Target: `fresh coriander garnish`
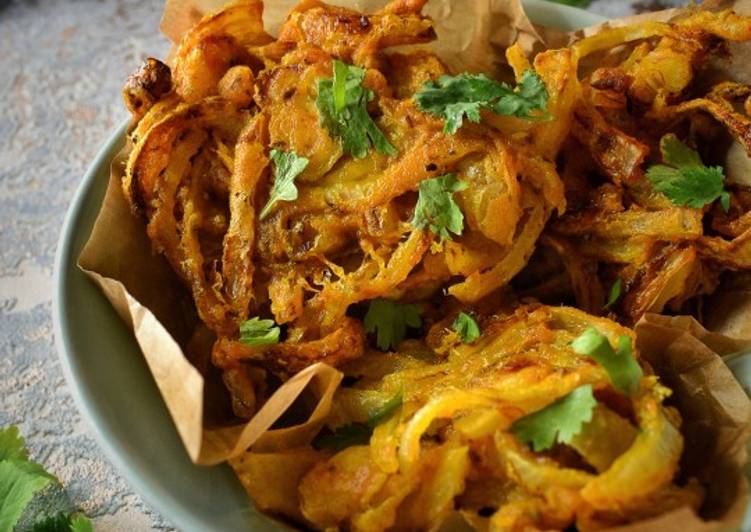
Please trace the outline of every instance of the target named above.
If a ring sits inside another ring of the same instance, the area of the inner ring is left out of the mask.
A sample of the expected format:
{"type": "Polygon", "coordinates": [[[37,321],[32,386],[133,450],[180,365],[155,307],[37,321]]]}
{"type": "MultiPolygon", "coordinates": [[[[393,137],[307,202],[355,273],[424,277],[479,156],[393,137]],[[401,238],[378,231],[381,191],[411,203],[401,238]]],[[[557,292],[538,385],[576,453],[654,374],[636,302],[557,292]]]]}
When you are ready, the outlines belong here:
{"type": "Polygon", "coordinates": [[[638,392],[643,372],[633,355],[631,338],[624,335],[619,337],[618,349],[614,350],[607,338],[591,326],[572,342],[572,348],[576,353],[591,357],[606,370],[615,388],[627,394],[632,395],[638,392]]]}
{"type": "Polygon", "coordinates": [[[373,91],[363,87],[362,83],[365,77],[365,69],[349,65],[334,59],[333,70],[333,78],[319,80],[316,103],[320,116],[321,123],[329,132],[331,136],[339,139],[344,151],[357,158],[365,157],[372,144],[379,153],[393,156],[398,153],[369,115],[366,105],[375,98],[373,91]]]}
{"type": "Polygon", "coordinates": [[[247,320],[241,324],[239,329],[240,335],[240,342],[248,345],[257,346],[279,343],[280,329],[272,319],[262,319],[256,317],[247,320]]]}
{"type": "Polygon", "coordinates": [[[354,445],[364,445],[368,443],[376,426],[377,426],[393,415],[402,405],[403,401],[401,392],[399,392],[378,409],[370,412],[368,419],[365,423],[350,423],[339,427],[332,432],[319,434],[313,441],[313,446],[318,449],[331,449],[338,451],[354,445]]]}
{"type": "Polygon", "coordinates": [[[568,443],[581,431],[582,425],[592,420],[592,411],[596,404],[591,385],[587,384],[577,388],[567,395],[542,409],[527,415],[515,421],[511,427],[511,431],[522,441],[532,445],[534,451],[541,451],[551,448],[555,442],[568,443]]]}
{"type": "Polygon", "coordinates": [[[479,326],[472,316],[464,312],[460,312],[450,328],[457,333],[461,339],[463,343],[468,344],[473,342],[481,336],[481,332],[479,326]]]}
{"type": "Polygon", "coordinates": [[[571,6],[578,7],[582,8],[587,7],[591,4],[591,0],[549,0],[553,2],[571,6]]]}
{"type": "MultiPolygon", "coordinates": [[[[39,521],[24,524],[32,530],[62,530],[74,532],[92,532],[91,522],[84,516],[75,512],[70,512],[70,508],[48,508],[49,502],[45,500],[44,494],[36,496],[50,486],[59,485],[58,479],[46,472],[42,465],[30,460],[24,441],[20,436],[16,427],[0,428],[0,531],[13,531],[22,516],[30,516],[39,521]],[[43,504],[43,508],[36,507],[43,504]]],[[[24,523],[28,517],[23,517],[24,523]]]]}
{"type": "Polygon", "coordinates": [[[381,351],[387,351],[398,346],[406,335],[407,327],[416,328],[421,326],[420,310],[419,306],[411,304],[402,304],[384,299],[375,299],[371,301],[364,319],[365,330],[369,333],[377,332],[376,344],[381,351]]]}
{"type": "Polygon", "coordinates": [[[450,232],[459,235],[463,232],[464,215],[453,197],[454,192],[461,191],[467,188],[467,183],[458,180],[455,174],[449,173],[438,177],[421,181],[419,187],[419,194],[411,224],[416,228],[421,229],[426,227],[441,238],[451,240],[450,232]]]}
{"type": "Polygon", "coordinates": [[[664,165],[654,165],[648,168],[646,175],[656,190],[664,194],[676,205],[700,208],[719,199],[723,209],[727,211],[730,205],[730,195],[724,188],[724,174],[721,166],[705,166],[698,153],[683,143],[674,134],[669,134],[662,137],[660,144],[664,165]]]}
{"type": "Polygon", "coordinates": [[[444,119],[444,131],[452,135],[462,126],[464,117],[475,123],[480,122],[480,109],[486,109],[502,115],[514,116],[531,120],[546,120],[551,117],[546,113],[548,97],[548,92],[541,78],[532,70],[527,70],[522,75],[515,89],[504,83],[500,83],[488,78],[483,74],[463,74],[456,76],[443,76],[436,82],[427,82],[415,95],[415,100],[419,109],[444,119]]]}
{"type": "Polygon", "coordinates": [[[294,180],[307,166],[309,162],[307,158],[299,156],[293,151],[288,152],[272,149],[270,153],[271,158],[274,164],[273,179],[273,184],[270,192],[269,199],[264,207],[260,212],[259,219],[264,219],[270,212],[275,203],[279,201],[292,201],[298,198],[298,191],[295,185],[294,180]]]}
{"type": "Polygon", "coordinates": [[[622,292],[622,280],[619,276],[612,285],[608,295],[606,303],[604,306],[605,309],[610,309],[610,307],[616,303],[621,296],[622,292]]]}

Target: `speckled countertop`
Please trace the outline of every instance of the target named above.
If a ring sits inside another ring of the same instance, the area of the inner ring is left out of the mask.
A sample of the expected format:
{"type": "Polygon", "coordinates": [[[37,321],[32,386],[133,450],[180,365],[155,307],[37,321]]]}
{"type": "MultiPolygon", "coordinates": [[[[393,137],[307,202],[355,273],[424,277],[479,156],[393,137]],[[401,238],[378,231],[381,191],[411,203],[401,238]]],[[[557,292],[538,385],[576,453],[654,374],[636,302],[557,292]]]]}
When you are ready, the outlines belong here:
{"type": "MultiPolygon", "coordinates": [[[[51,320],[52,270],[57,240],[66,208],[88,165],[111,131],[127,117],[120,99],[120,87],[127,74],[147,55],[163,56],[169,46],[157,30],[163,0],[0,0],[0,427],[16,423],[26,438],[34,458],[47,466],[66,485],[72,501],[92,517],[97,530],[117,531],[172,530],[171,526],[136,495],[103,456],[72,401],[55,352],[51,320]]],[[[613,18],[632,12],[631,0],[596,0],[589,9],[613,18]]]]}

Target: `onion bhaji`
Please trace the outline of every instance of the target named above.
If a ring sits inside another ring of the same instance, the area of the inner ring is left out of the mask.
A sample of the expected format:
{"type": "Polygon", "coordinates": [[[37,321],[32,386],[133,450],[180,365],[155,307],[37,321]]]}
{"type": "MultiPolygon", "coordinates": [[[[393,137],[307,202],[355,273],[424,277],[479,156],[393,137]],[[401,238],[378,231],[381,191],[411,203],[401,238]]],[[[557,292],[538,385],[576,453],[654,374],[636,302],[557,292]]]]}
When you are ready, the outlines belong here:
{"type": "Polygon", "coordinates": [[[264,31],[261,0],[239,0],[204,18],[181,39],[170,66],[151,58],[125,84],[124,99],[133,117],[123,191],[135,214],[145,219],[149,238],[191,290],[200,319],[216,338],[211,359],[223,372],[237,418],[250,418],[265,398],[269,373],[282,380],[318,361],[339,367],[346,375],[324,429],[309,446],[240,456],[230,462],[259,508],[315,529],[424,530],[457,519],[481,530],[599,529],[644,519],[681,506],[700,507],[704,492],[697,480],[676,481],[683,444],[680,413],[662,402],[670,393],[640,358],[630,329],[646,312],[681,311],[716,288],[723,272],[751,269],[751,188],[722,174],[723,145],[742,158],[751,152],[751,88],[711,74],[712,60],[727,56],[727,42],[751,40],[751,20],[729,11],[688,10],[678,20],[604,29],[565,48],[543,51],[530,59],[518,44],[506,50],[510,78],[504,82],[478,74],[449,72],[435,53],[418,46],[436,39],[432,21],[421,13],[426,0],[394,0],[372,15],[305,0],[289,14],[276,39],[264,31]]]}

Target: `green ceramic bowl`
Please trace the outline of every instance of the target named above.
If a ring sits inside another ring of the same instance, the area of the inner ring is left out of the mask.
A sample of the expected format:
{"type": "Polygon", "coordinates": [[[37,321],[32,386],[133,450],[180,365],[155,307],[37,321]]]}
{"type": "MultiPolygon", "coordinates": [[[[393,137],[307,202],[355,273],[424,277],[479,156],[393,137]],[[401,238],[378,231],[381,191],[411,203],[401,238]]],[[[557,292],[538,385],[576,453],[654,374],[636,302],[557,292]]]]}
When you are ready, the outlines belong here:
{"type": "MultiPolygon", "coordinates": [[[[202,532],[236,530],[272,531],[288,528],[256,511],[228,466],[203,467],[193,465],[189,460],[134,338],[95,285],[76,266],[77,258],[90,233],[106,189],[111,159],[123,147],[125,130],[124,124],[110,138],[98,154],[84,178],[67,213],[58,247],[55,272],[56,290],[53,308],[56,343],[67,380],[80,410],[93,428],[100,445],[121,474],[144,499],[181,530],[202,532]]],[[[527,0],[525,4],[532,20],[537,23],[569,30],[597,23],[603,19],[588,12],[541,0],[527,0]]],[[[751,375],[750,367],[744,373],[751,375]]]]}

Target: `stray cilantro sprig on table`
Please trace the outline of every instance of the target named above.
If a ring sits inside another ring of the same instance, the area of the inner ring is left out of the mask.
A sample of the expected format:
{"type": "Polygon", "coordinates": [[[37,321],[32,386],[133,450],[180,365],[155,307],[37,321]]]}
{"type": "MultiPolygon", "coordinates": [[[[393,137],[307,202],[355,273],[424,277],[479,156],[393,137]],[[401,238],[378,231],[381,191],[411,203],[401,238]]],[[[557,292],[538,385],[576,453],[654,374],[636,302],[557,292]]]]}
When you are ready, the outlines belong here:
{"type": "Polygon", "coordinates": [[[460,312],[452,324],[451,329],[456,332],[461,339],[463,343],[468,344],[473,342],[480,338],[481,332],[479,326],[472,316],[464,312],[460,312]]]}
{"type": "Polygon", "coordinates": [[[8,532],[14,529],[23,517],[25,524],[24,528],[34,531],[75,532],[92,532],[92,526],[89,520],[84,516],[67,508],[37,507],[36,500],[43,500],[42,493],[61,484],[54,476],[45,471],[43,466],[29,459],[25,444],[16,427],[0,428],[0,531],[8,532]]]}
{"type": "Polygon", "coordinates": [[[438,177],[421,181],[419,185],[419,194],[411,224],[418,229],[428,228],[443,239],[451,240],[451,233],[459,235],[463,232],[464,215],[452,195],[467,188],[467,183],[458,180],[455,174],[449,173],[438,177]]]}
{"type": "Polygon", "coordinates": [[[580,432],[583,425],[592,420],[592,412],[597,402],[593,395],[592,386],[588,384],[577,388],[567,395],[542,409],[527,415],[515,421],[511,427],[511,431],[522,441],[531,445],[536,452],[551,448],[556,443],[569,443],[580,432]]]}
{"type": "Polygon", "coordinates": [[[412,304],[402,304],[380,298],[371,300],[369,308],[364,318],[364,324],[366,332],[371,333],[377,332],[376,343],[380,350],[387,351],[397,347],[406,336],[407,327],[417,328],[423,325],[420,316],[420,306],[412,304]]]}
{"type": "Polygon", "coordinates": [[[403,402],[402,393],[399,392],[379,408],[371,412],[365,423],[350,423],[339,427],[332,432],[322,432],[313,440],[313,446],[317,449],[332,449],[336,451],[340,451],[348,447],[356,445],[364,445],[368,443],[375,428],[394,414],[402,406],[403,402]]]}
{"type": "Polygon", "coordinates": [[[617,350],[613,349],[608,338],[591,326],[572,342],[572,348],[576,353],[591,357],[606,370],[615,388],[631,396],[638,392],[643,372],[633,355],[632,343],[631,338],[625,335],[619,337],[619,344],[617,350]]]}
{"type": "Polygon", "coordinates": [[[675,205],[701,208],[719,199],[723,209],[727,211],[730,205],[730,196],[724,187],[724,174],[721,166],[705,166],[698,153],[683,143],[674,134],[669,134],[662,137],[660,147],[664,164],[650,166],[645,174],[655,189],[668,197],[675,205]]]}
{"type": "Polygon", "coordinates": [[[372,144],[379,153],[394,156],[397,152],[370,116],[366,105],[375,98],[373,91],[362,86],[365,75],[365,69],[349,65],[334,59],[333,69],[334,73],[333,78],[319,80],[316,103],[320,116],[321,125],[325,127],[333,137],[340,140],[343,150],[357,158],[364,158],[372,144]]]}
{"type": "Polygon", "coordinates": [[[444,129],[446,133],[453,134],[462,126],[464,118],[476,123],[480,121],[480,110],[485,109],[501,115],[514,116],[531,120],[546,120],[551,117],[547,113],[548,92],[541,78],[532,70],[527,70],[522,75],[516,88],[490,79],[483,74],[463,74],[456,76],[443,76],[437,82],[433,81],[426,83],[415,95],[416,104],[419,109],[445,120],[444,129]]]}
{"type": "Polygon", "coordinates": [[[239,341],[247,345],[257,346],[274,344],[279,342],[280,329],[272,319],[262,319],[255,317],[247,320],[241,324],[239,329],[240,335],[239,341]]]}
{"type": "Polygon", "coordinates": [[[293,151],[288,152],[272,149],[270,155],[274,165],[273,178],[273,182],[268,201],[260,213],[259,219],[263,220],[270,212],[273,206],[279,201],[293,201],[297,199],[298,195],[298,191],[294,183],[295,178],[306,168],[309,162],[307,158],[299,156],[293,151]]]}

